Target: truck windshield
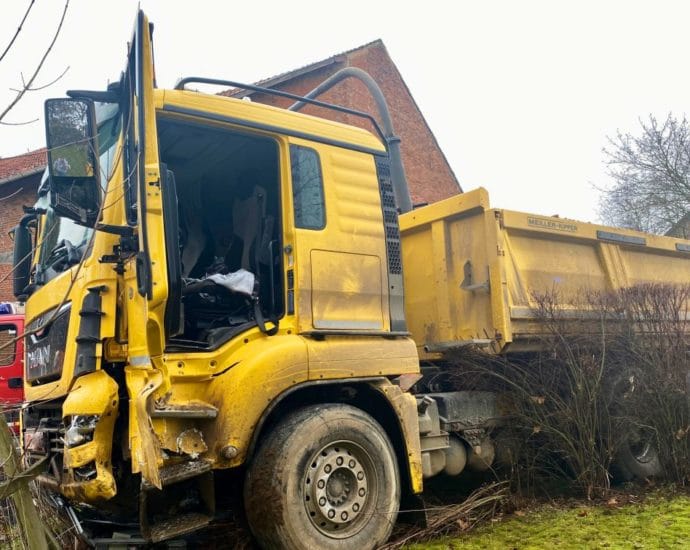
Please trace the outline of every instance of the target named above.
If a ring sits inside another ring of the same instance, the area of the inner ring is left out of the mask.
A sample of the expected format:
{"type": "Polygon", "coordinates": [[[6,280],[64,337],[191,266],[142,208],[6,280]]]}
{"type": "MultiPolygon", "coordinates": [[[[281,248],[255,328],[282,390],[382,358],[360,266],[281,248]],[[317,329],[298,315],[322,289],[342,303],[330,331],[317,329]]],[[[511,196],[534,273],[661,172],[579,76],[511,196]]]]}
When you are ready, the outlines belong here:
{"type": "MultiPolygon", "coordinates": [[[[46,169],[38,191],[39,197],[35,206],[46,212],[42,220],[39,246],[40,254],[36,272],[36,284],[43,284],[80,261],[90,240],[93,228],[82,226],[67,218],[57,215],[50,206],[48,182],[48,173],[46,169]]],[[[98,138],[100,157],[100,187],[103,195],[121,151],[122,118],[117,103],[96,102],[95,107],[98,130],[98,138]]]]}

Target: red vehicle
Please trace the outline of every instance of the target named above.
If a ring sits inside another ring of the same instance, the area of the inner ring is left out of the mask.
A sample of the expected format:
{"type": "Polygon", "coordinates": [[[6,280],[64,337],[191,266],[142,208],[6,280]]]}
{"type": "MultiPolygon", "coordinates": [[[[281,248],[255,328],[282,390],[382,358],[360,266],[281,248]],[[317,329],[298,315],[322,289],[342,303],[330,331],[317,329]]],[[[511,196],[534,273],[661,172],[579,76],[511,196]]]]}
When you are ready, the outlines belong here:
{"type": "Polygon", "coordinates": [[[19,416],[20,406],[23,400],[23,354],[24,350],[23,339],[17,339],[17,336],[23,334],[24,320],[23,314],[17,313],[14,304],[0,303],[0,411],[4,412],[11,430],[18,434],[19,430],[19,416]]]}

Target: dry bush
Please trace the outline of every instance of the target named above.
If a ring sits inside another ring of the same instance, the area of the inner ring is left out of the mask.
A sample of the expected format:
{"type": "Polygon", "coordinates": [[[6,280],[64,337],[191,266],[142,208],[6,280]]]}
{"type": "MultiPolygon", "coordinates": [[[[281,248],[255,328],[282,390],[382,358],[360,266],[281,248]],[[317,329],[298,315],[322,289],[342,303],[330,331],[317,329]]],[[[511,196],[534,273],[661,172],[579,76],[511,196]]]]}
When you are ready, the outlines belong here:
{"type": "Polygon", "coordinates": [[[618,332],[611,337],[609,356],[612,371],[616,373],[622,390],[618,404],[629,434],[643,433],[657,447],[666,480],[685,485],[690,481],[690,360],[688,353],[690,334],[690,320],[688,306],[690,287],[675,287],[660,285],[645,285],[623,290],[617,294],[617,307],[623,313],[618,332]]]}
{"type": "Polygon", "coordinates": [[[436,507],[427,510],[427,523],[424,527],[406,526],[392,535],[392,541],[382,546],[381,550],[396,550],[413,543],[423,543],[441,537],[469,531],[478,525],[486,522],[495,516],[500,506],[508,498],[508,487],[505,483],[495,482],[481,487],[468,496],[462,503],[436,507]]]}
{"type": "MultiPolygon", "coordinates": [[[[59,507],[51,497],[32,484],[32,492],[49,541],[49,548],[57,550],[65,548],[75,549],[84,547],[82,543],[74,533],[74,529],[71,523],[64,513],[63,509],[59,507]]],[[[18,522],[16,510],[11,498],[0,499],[0,548],[21,550],[30,549],[18,522]]]]}
{"type": "Polygon", "coordinates": [[[499,391],[508,401],[512,415],[498,434],[499,454],[516,488],[527,492],[561,480],[588,498],[604,496],[610,488],[611,472],[626,449],[638,439],[651,442],[658,450],[665,480],[683,484],[690,481],[690,423],[688,416],[689,365],[687,352],[690,327],[687,310],[690,287],[675,287],[664,285],[642,285],[607,294],[582,291],[576,299],[563,303],[555,291],[535,296],[535,317],[542,329],[536,353],[493,358],[468,349],[454,358],[455,388],[499,391]]]}
{"type": "Polygon", "coordinates": [[[21,549],[26,547],[20,533],[18,526],[18,522],[15,508],[10,499],[0,499],[0,548],[15,549],[21,549]]]}
{"type": "MultiPolygon", "coordinates": [[[[74,528],[65,511],[53,495],[40,487],[34,482],[30,482],[29,487],[33,501],[37,509],[51,549],[78,548],[80,543],[74,533],[74,528]]],[[[16,507],[13,500],[6,492],[0,490],[0,548],[14,549],[21,550],[31,548],[18,520],[16,507]]],[[[0,460],[0,482],[7,479],[4,468],[4,463],[0,460]]],[[[14,438],[16,447],[19,447],[18,439],[14,438]]]]}

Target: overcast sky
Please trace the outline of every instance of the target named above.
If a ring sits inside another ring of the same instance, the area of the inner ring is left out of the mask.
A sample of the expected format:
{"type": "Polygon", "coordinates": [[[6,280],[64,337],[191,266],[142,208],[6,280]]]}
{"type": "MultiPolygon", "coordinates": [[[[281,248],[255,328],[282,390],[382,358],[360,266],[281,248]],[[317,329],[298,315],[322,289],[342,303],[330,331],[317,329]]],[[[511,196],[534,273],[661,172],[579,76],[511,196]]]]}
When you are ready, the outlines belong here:
{"type": "MultiPolygon", "coordinates": [[[[193,75],[252,82],[309,64],[381,37],[466,191],[481,185],[489,190],[493,206],[591,221],[597,220],[597,187],[607,184],[601,151],[608,135],[638,129],[638,117],[686,114],[690,88],[687,39],[690,4],[680,1],[454,1],[407,2],[402,0],[286,1],[264,0],[260,2],[142,0],[141,6],[155,25],[154,40],[158,86],[171,88],[179,77],[193,75]]],[[[0,156],[7,157],[43,146],[42,102],[47,97],[60,97],[69,88],[103,89],[109,80],[116,80],[123,67],[137,7],[137,0],[71,0],[64,28],[35,85],[47,84],[69,66],[67,74],[50,89],[29,93],[4,122],[40,121],[24,126],[0,126],[0,156]]],[[[0,111],[10,102],[24,72],[28,77],[50,41],[65,2],[61,0],[37,0],[16,43],[0,64],[0,111]]],[[[0,52],[11,39],[30,0],[4,2],[0,28],[0,52]]]]}

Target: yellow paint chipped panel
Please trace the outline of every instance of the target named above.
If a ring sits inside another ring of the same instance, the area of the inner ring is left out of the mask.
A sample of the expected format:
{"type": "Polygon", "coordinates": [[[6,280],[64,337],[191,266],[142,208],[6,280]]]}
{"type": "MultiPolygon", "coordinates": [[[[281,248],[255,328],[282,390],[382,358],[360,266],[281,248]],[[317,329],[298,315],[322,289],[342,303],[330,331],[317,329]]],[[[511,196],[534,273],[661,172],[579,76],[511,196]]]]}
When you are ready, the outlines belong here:
{"type": "MultiPolygon", "coordinates": [[[[217,365],[212,368],[206,363],[207,376],[183,382],[181,377],[173,386],[169,403],[184,403],[187,399],[203,396],[203,400],[217,409],[217,418],[212,422],[201,422],[196,425],[201,431],[208,450],[204,455],[204,459],[221,466],[232,466],[241,464],[245,459],[249,443],[263,413],[283,392],[307,380],[308,372],[307,350],[303,337],[283,333],[272,337],[261,336],[251,339],[245,344],[242,339],[226,346],[217,353],[217,365]],[[219,450],[228,445],[233,445],[240,451],[230,462],[221,458],[219,450]]],[[[202,367],[194,362],[203,360],[191,354],[168,354],[167,359],[168,363],[176,364],[180,362],[188,363],[191,370],[198,372],[202,367]]],[[[163,424],[155,424],[158,429],[162,429],[163,424]]]]}

